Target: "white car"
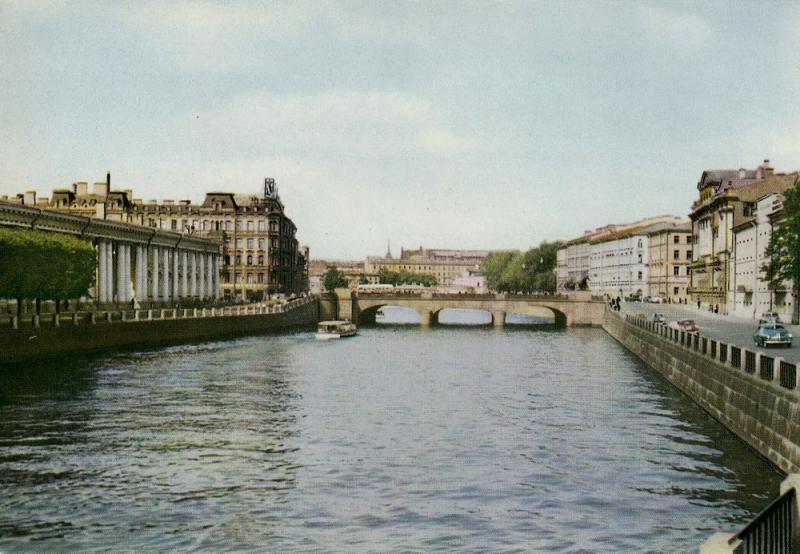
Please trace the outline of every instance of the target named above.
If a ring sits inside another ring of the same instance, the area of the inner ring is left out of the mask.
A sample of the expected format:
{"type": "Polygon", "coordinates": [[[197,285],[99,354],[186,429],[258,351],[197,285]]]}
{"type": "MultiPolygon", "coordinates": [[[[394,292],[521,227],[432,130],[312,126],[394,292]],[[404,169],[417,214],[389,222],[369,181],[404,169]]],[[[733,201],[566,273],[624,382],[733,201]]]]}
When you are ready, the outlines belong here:
{"type": "Polygon", "coordinates": [[[651,296],[649,302],[652,303],[660,304],[664,302],[662,298],[657,296],[651,296]]]}

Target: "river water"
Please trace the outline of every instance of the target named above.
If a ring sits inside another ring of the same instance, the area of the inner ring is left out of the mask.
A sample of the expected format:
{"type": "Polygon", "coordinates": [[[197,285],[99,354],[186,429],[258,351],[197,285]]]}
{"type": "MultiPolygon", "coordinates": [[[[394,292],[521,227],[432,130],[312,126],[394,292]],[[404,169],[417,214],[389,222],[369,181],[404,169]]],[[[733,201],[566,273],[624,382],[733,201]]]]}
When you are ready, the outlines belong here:
{"type": "Polygon", "coordinates": [[[352,339],[320,342],[307,332],[69,358],[62,361],[4,368],[0,380],[0,551],[153,550],[305,552],[691,552],[713,532],[741,526],[776,494],[782,476],[603,332],[597,329],[551,330],[440,327],[428,330],[409,326],[364,328],[352,339]]]}

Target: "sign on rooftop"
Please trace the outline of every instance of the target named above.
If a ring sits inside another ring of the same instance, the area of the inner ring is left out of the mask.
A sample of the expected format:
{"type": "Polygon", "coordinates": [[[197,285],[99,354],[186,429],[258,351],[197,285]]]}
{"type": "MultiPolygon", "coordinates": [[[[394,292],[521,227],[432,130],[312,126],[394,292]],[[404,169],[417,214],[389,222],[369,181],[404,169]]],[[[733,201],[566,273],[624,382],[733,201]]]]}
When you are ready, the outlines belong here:
{"type": "Polygon", "coordinates": [[[277,193],[275,181],[273,178],[264,178],[264,198],[274,199],[277,198],[277,193]]]}

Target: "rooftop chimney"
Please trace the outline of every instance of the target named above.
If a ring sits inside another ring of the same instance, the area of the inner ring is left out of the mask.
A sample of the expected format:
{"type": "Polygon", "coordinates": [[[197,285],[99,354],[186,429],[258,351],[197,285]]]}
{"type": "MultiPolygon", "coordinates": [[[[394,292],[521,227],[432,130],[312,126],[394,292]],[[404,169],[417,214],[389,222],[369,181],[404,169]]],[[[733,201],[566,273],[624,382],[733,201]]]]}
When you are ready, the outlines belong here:
{"type": "Polygon", "coordinates": [[[94,182],[94,194],[103,198],[107,197],[109,191],[108,186],[108,182],[94,182]]]}
{"type": "Polygon", "coordinates": [[[24,205],[35,206],[36,204],[36,192],[34,191],[26,191],[24,194],[23,203],[24,205]]]}
{"type": "Polygon", "coordinates": [[[770,165],[770,160],[765,158],[763,164],[764,168],[764,172],[767,176],[771,176],[774,172],[774,167],[773,169],[770,165]]]}
{"type": "Polygon", "coordinates": [[[738,178],[741,179],[745,179],[746,175],[746,171],[744,168],[740,168],[738,171],[738,178]]]}
{"type": "Polygon", "coordinates": [[[78,196],[86,196],[88,193],[88,182],[77,182],[73,184],[73,189],[77,197],[78,196]]]}

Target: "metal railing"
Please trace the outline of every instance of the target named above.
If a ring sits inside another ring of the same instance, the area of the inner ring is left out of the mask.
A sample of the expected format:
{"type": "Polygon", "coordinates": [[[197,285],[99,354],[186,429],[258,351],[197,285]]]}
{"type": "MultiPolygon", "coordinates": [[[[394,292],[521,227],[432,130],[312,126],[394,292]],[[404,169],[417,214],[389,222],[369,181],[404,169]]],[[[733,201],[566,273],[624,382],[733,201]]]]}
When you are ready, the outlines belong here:
{"type": "Polygon", "coordinates": [[[781,360],[780,365],[780,385],[785,388],[790,389],[795,389],[797,384],[796,371],[796,365],[785,361],[781,360]]]}
{"type": "Polygon", "coordinates": [[[742,541],[736,547],[736,551],[745,554],[758,554],[762,553],[779,554],[788,554],[792,552],[792,540],[794,529],[795,489],[791,487],[787,492],[772,502],[761,512],[744,528],[729,540],[730,546],[737,541],[742,541]]]}
{"type": "Polygon", "coordinates": [[[797,366],[780,358],[776,358],[762,354],[758,356],[756,352],[732,344],[728,344],[703,336],[698,333],[691,333],[676,329],[660,323],[649,321],[640,315],[622,314],[614,314],[626,322],[660,337],[667,341],[680,345],[684,348],[698,352],[724,365],[729,363],[730,367],[741,369],[748,373],[753,374],[757,373],[762,380],[774,383],[786,389],[794,390],[798,389],[797,376],[797,366]]]}
{"type": "Polygon", "coordinates": [[[750,351],[745,349],[745,359],[744,370],[749,373],[754,373],[756,369],[756,357],[755,352],[750,351]]]}
{"type": "Polygon", "coordinates": [[[768,381],[772,381],[774,378],[774,358],[765,355],[761,355],[759,359],[759,373],[761,378],[768,381]]]}

